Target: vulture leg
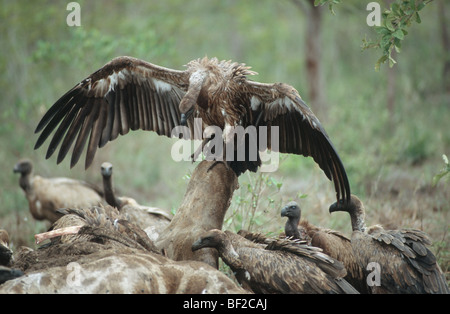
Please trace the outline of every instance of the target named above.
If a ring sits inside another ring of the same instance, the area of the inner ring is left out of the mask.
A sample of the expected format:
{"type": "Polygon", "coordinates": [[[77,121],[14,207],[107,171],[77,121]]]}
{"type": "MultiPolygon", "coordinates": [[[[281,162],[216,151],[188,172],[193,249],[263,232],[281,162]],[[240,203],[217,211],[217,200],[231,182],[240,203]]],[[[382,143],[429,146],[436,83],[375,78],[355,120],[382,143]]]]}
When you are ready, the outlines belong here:
{"type": "Polygon", "coordinates": [[[201,144],[197,149],[191,156],[192,162],[196,161],[198,157],[203,150],[203,149],[210,140],[211,142],[212,137],[208,137],[210,138],[204,138],[201,144]]]}

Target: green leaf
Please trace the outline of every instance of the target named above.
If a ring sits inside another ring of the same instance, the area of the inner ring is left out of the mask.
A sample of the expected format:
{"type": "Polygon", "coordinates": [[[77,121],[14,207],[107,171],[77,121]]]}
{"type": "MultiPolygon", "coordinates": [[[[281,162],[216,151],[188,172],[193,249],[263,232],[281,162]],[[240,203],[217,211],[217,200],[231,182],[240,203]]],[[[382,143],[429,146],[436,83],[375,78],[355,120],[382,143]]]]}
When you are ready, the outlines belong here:
{"type": "Polygon", "coordinates": [[[373,27],[376,33],[379,34],[384,35],[389,34],[391,33],[387,27],[381,26],[375,26],[373,27]]]}
{"type": "Polygon", "coordinates": [[[389,61],[389,66],[392,68],[397,62],[389,55],[388,57],[389,61]]]}
{"type": "Polygon", "coordinates": [[[393,3],[391,7],[392,11],[397,15],[399,15],[400,8],[398,4],[399,3],[393,3]]]}
{"type": "Polygon", "coordinates": [[[396,31],[395,30],[395,28],[392,23],[393,17],[391,16],[390,18],[389,15],[386,19],[384,25],[385,23],[386,28],[390,30],[392,32],[396,31]]]}
{"type": "Polygon", "coordinates": [[[385,61],[389,58],[388,57],[387,55],[384,55],[378,59],[375,65],[375,71],[377,71],[378,72],[382,63],[387,62],[385,61]]]}
{"type": "Polygon", "coordinates": [[[417,11],[419,11],[423,9],[425,7],[426,3],[423,1],[421,2],[417,5],[417,11]]]}
{"type": "Polygon", "coordinates": [[[402,30],[403,29],[397,29],[396,31],[392,33],[393,36],[401,40],[405,39],[404,38],[404,34],[402,30]]]}
{"type": "Polygon", "coordinates": [[[419,25],[421,23],[421,19],[418,12],[416,12],[415,15],[415,20],[419,25]]]}
{"type": "Polygon", "coordinates": [[[394,43],[394,47],[397,52],[400,53],[401,47],[401,41],[397,38],[395,38],[394,43]]]}

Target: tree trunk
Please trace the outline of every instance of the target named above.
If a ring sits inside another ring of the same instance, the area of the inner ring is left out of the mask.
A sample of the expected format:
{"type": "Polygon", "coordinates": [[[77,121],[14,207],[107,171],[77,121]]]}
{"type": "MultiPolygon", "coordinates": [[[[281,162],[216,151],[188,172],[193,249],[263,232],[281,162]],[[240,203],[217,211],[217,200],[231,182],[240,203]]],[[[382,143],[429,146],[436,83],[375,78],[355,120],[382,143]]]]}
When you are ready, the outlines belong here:
{"type": "Polygon", "coordinates": [[[193,173],[189,183],[183,200],[173,219],[166,229],[161,233],[156,245],[160,250],[164,249],[168,257],[174,260],[194,260],[204,262],[218,269],[218,254],[216,250],[211,248],[199,250],[193,253],[190,246],[199,238],[201,234],[212,229],[217,229],[221,230],[226,212],[230,204],[234,192],[238,187],[238,180],[236,175],[224,162],[202,161],[196,168],[193,173]]]}
{"type": "MultiPolygon", "coordinates": [[[[397,70],[395,65],[394,67],[390,68],[391,67],[387,68],[387,108],[389,113],[390,119],[390,121],[392,121],[394,114],[395,110],[395,106],[396,84],[396,76],[397,70]]],[[[396,51],[394,50],[393,49],[391,54],[392,58],[396,59],[396,51]]]]}
{"type": "Polygon", "coordinates": [[[438,5],[439,22],[441,30],[441,36],[442,44],[444,52],[444,62],[443,71],[442,76],[443,74],[443,79],[444,89],[446,93],[450,93],[450,39],[448,29],[448,19],[446,19],[446,12],[445,10],[446,6],[445,1],[437,1],[438,5]]]}
{"type": "Polygon", "coordinates": [[[321,28],[322,24],[323,8],[319,6],[317,7],[314,6],[314,0],[292,0],[304,13],[307,18],[306,32],[305,37],[305,61],[307,74],[308,90],[308,102],[312,109],[320,119],[325,113],[325,105],[326,99],[324,83],[321,66],[321,28]]]}

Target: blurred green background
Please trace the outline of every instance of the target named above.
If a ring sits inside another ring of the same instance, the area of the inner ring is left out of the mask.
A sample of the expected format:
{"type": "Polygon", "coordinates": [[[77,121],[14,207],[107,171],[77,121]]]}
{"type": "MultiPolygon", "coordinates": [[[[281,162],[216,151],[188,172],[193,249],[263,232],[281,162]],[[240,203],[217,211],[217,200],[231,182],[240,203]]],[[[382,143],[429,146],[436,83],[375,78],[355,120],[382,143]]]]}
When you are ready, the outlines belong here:
{"type": "MultiPolygon", "coordinates": [[[[196,0],[144,1],[78,1],[81,9],[81,26],[69,27],[66,22],[68,1],[0,1],[0,91],[0,160],[3,172],[0,178],[0,227],[9,230],[15,246],[33,244],[33,234],[46,229],[46,223],[32,221],[25,198],[12,169],[18,159],[26,157],[34,161],[35,173],[45,176],[66,176],[101,184],[100,165],[105,160],[113,163],[116,188],[120,194],[133,197],[143,204],[176,210],[183,196],[190,174],[196,165],[189,162],[175,163],[170,157],[171,140],[149,132],[137,131],[117,139],[98,151],[93,164],[86,172],[82,161],[70,170],[68,158],[57,166],[55,156],[45,161],[47,143],[37,151],[32,150],[36,140],[34,129],[45,111],[62,95],[80,81],[116,56],[129,55],[166,67],[180,69],[191,60],[205,56],[244,62],[260,74],[251,78],[263,82],[285,82],[295,87],[319,118],[333,141],[347,170],[352,190],[365,201],[368,222],[423,229],[433,237],[433,248],[445,272],[449,271],[449,232],[450,184],[444,177],[434,188],[431,180],[444,166],[442,154],[450,155],[450,89],[444,67],[450,56],[445,49],[443,28],[449,29],[450,4],[446,1],[435,0],[420,12],[422,23],[411,26],[403,42],[402,51],[395,56],[397,63],[391,70],[385,63],[378,72],[373,69],[381,51],[373,49],[361,51],[362,39],[376,34],[366,23],[368,1],[344,1],[334,7],[334,16],[326,7],[321,7],[318,35],[312,38],[318,52],[319,80],[319,97],[312,95],[307,49],[311,43],[311,9],[306,1],[281,0],[213,1],[196,0]]],[[[279,216],[281,205],[291,200],[300,201],[304,217],[317,224],[350,233],[349,218],[343,214],[328,215],[328,206],[335,201],[334,187],[310,158],[285,155],[277,172],[266,174],[245,174],[240,177],[240,188],[235,194],[223,228],[235,230],[242,228],[275,234],[283,229],[284,221],[279,216]]]]}

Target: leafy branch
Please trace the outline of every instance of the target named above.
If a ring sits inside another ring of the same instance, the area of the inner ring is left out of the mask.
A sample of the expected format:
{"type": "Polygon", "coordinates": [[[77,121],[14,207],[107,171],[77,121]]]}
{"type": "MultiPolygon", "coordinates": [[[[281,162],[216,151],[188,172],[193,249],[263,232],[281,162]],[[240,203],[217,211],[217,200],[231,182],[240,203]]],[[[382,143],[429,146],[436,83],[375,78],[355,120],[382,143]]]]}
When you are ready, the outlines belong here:
{"type": "MultiPolygon", "coordinates": [[[[379,70],[382,63],[389,62],[389,67],[393,67],[396,62],[392,56],[392,52],[395,48],[395,51],[400,52],[402,41],[408,33],[406,29],[414,22],[421,24],[421,19],[419,13],[426,5],[434,0],[396,0],[391,3],[390,7],[381,14],[382,21],[380,26],[374,26],[374,29],[378,36],[373,40],[363,39],[362,49],[365,50],[373,48],[382,50],[382,55],[377,61],[375,65],[375,70],[379,70]]],[[[342,2],[339,0],[315,0],[314,5],[319,6],[328,4],[330,10],[334,15],[333,5],[342,2]]]]}
{"type": "Polygon", "coordinates": [[[314,0],[314,6],[322,6],[328,3],[328,6],[330,11],[334,16],[335,14],[333,7],[336,3],[337,4],[341,3],[341,0],[314,0]]]}
{"type": "Polygon", "coordinates": [[[432,185],[433,187],[436,186],[439,181],[444,177],[450,173],[450,164],[448,159],[446,155],[444,154],[442,157],[444,161],[445,165],[445,167],[437,174],[433,177],[432,185]]]}
{"type": "Polygon", "coordinates": [[[382,56],[377,61],[374,68],[378,71],[381,65],[382,64],[388,61],[391,68],[396,62],[392,56],[392,51],[400,52],[402,43],[402,41],[408,33],[406,29],[414,22],[421,24],[421,19],[419,13],[426,5],[434,0],[397,0],[391,4],[390,8],[386,10],[382,13],[382,22],[380,26],[374,26],[374,29],[378,36],[375,40],[370,40],[364,39],[363,42],[362,49],[378,48],[382,49],[382,56]]]}

